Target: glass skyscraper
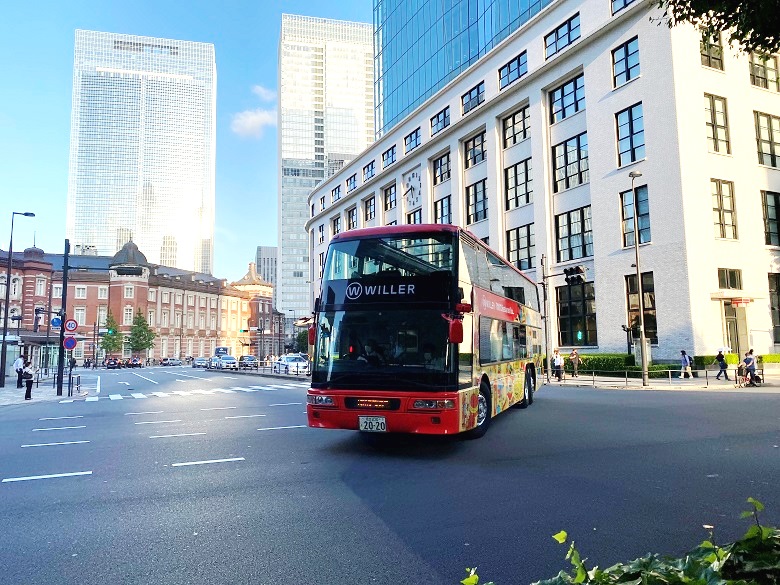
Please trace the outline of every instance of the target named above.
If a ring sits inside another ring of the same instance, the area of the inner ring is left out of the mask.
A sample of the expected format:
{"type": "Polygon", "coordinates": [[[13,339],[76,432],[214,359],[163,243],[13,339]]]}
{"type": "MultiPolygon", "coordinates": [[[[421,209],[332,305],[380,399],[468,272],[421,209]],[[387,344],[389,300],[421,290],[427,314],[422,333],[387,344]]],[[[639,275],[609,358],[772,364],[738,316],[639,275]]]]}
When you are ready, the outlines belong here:
{"type": "Polygon", "coordinates": [[[375,88],[375,123],[377,136],[381,136],[436,92],[525,23],[553,0],[374,0],[374,31],[376,77],[375,88]]]}
{"type": "Polygon", "coordinates": [[[95,246],[99,255],[112,255],[132,238],[150,262],[205,273],[212,273],[215,194],[216,67],[213,44],[100,32],[76,30],[67,213],[67,234],[74,245],[95,246]]]}
{"type": "Polygon", "coordinates": [[[308,314],[311,305],[309,262],[309,243],[305,223],[311,215],[307,200],[312,189],[325,178],[330,176],[367,147],[373,140],[373,53],[371,24],[330,20],[296,15],[282,15],[279,55],[279,94],[278,153],[280,160],[278,238],[279,256],[274,306],[290,321],[308,314]]]}

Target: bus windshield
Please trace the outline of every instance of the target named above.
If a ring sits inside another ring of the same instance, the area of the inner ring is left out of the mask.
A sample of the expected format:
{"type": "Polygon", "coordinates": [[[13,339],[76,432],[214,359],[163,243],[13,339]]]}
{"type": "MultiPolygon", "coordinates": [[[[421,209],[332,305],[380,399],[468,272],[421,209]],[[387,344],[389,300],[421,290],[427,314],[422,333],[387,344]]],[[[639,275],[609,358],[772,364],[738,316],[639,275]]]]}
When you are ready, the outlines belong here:
{"type": "Polygon", "coordinates": [[[442,316],[442,310],[424,309],[406,310],[402,309],[376,310],[325,311],[319,314],[315,344],[314,370],[312,376],[312,384],[326,386],[333,383],[342,388],[372,387],[376,388],[441,391],[452,377],[456,357],[451,354],[452,345],[447,342],[448,323],[442,316]]]}

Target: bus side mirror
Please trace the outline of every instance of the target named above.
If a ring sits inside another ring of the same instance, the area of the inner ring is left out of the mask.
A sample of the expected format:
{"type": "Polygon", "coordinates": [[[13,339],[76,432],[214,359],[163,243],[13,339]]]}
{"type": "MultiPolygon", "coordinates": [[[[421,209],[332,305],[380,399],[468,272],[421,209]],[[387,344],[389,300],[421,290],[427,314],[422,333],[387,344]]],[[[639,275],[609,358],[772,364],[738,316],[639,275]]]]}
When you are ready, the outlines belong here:
{"type": "Polygon", "coordinates": [[[449,323],[449,328],[448,339],[449,343],[459,344],[463,342],[463,325],[461,319],[452,319],[449,323]]]}
{"type": "Polygon", "coordinates": [[[314,324],[310,324],[308,330],[308,345],[312,346],[315,344],[316,332],[316,325],[314,324]]]}

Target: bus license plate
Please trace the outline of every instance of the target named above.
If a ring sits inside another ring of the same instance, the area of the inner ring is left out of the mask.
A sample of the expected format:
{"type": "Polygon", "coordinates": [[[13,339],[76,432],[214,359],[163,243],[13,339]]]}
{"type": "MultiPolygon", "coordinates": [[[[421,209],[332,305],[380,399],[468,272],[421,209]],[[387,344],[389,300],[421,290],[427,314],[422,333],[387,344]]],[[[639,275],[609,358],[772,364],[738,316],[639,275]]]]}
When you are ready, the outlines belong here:
{"type": "Polygon", "coordinates": [[[387,432],[385,417],[375,416],[359,416],[359,430],[366,432],[387,432]]]}

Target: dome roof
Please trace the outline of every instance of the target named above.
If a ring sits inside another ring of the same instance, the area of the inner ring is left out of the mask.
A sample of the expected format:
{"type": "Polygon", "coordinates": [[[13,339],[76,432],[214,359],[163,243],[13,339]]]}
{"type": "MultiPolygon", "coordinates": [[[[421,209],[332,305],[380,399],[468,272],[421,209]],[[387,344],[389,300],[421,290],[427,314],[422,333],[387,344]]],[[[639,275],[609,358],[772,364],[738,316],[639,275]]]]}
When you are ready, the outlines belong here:
{"type": "Polygon", "coordinates": [[[129,265],[148,266],[148,262],[144,254],[142,253],[134,242],[129,241],[114,255],[109,265],[109,266],[122,265],[129,265]]]}
{"type": "Polygon", "coordinates": [[[42,260],[44,257],[44,251],[36,246],[31,246],[33,247],[27,248],[23,251],[23,255],[24,259],[38,259],[42,260]]]}

